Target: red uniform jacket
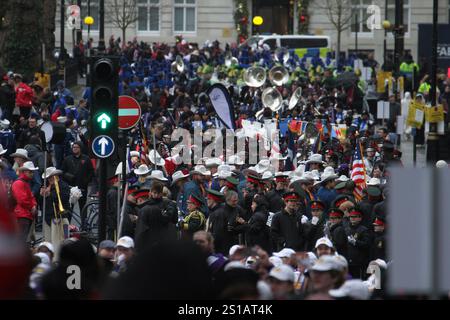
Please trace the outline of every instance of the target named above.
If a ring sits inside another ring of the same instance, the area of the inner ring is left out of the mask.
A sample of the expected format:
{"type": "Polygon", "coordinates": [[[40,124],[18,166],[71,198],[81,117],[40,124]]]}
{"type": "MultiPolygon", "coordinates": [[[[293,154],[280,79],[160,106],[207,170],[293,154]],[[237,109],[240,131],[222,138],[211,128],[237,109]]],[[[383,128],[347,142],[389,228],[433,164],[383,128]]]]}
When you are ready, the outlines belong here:
{"type": "Polygon", "coordinates": [[[32,103],[33,95],[34,95],[33,91],[29,86],[24,83],[20,83],[16,89],[15,91],[16,93],[16,105],[19,107],[27,107],[31,108],[32,107],[32,103]]]}
{"type": "Polygon", "coordinates": [[[25,174],[21,173],[18,180],[15,181],[12,185],[12,194],[16,202],[15,206],[14,211],[16,218],[26,218],[32,220],[34,219],[31,209],[37,205],[37,203],[32,193],[30,186],[29,181],[31,181],[25,174]]]}

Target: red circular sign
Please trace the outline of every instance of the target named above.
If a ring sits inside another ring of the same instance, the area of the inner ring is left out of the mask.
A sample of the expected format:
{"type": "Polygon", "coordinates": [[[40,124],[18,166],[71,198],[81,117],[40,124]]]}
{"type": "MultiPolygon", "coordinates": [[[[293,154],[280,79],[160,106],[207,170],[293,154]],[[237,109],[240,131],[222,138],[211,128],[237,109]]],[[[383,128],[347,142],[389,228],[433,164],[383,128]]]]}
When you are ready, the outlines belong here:
{"type": "Polygon", "coordinates": [[[140,118],[141,114],[141,108],[138,102],[133,98],[129,96],[119,96],[118,120],[119,124],[119,129],[124,130],[130,129],[134,127],[138,122],[140,118]]]}

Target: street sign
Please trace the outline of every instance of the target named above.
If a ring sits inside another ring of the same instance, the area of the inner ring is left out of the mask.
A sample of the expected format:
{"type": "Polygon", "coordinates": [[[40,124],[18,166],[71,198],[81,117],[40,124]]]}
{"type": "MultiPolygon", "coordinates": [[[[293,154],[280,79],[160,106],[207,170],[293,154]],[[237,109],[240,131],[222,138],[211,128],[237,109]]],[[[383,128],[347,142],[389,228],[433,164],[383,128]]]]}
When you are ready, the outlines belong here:
{"type": "Polygon", "coordinates": [[[138,102],[133,98],[129,96],[119,96],[119,100],[118,119],[119,129],[124,130],[130,129],[135,126],[138,122],[140,118],[141,114],[141,108],[138,102]]]}
{"type": "Polygon", "coordinates": [[[107,158],[112,155],[115,149],[115,145],[113,140],[108,136],[104,135],[100,135],[95,138],[92,143],[92,150],[95,155],[99,158],[107,158]]]}
{"type": "Polygon", "coordinates": [[[108,124],[111,122],[111,118],[105,113],[101,113],[101,114],[97,116],[96,121],[100,124],[102,129],[106,129],[108,124]]]}

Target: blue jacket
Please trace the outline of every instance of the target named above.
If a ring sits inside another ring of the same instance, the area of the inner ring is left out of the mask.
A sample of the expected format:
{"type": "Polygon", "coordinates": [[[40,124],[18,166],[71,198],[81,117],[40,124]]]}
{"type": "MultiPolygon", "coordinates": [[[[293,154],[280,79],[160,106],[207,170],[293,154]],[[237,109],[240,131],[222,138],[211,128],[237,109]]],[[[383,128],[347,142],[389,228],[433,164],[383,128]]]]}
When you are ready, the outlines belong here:
{"type": "Polygon", "coordinates": [[[333,189],[333,190],[328,189],[322,186],[318,191],[317,194],[317,196],[321,202],[322,201],[325,205],[326,206],[325,210],[327,210],[329,209],[332,202],[337,196],[337,194],[336,190],[333,189]]]}
{"type": "Polygon", "coordinates": [[[185,184],[184,188],[182,204],[181,209],[182,212],[187,212],[187,200],[189,199],[190,195],[196,195],[201,199],[202,199],[204,204],[200,209],[207,217],[208,209],[206,203],[206,201],[203,196],[200,188],[198,184],[194,181],[190,181],[185,184]]]}

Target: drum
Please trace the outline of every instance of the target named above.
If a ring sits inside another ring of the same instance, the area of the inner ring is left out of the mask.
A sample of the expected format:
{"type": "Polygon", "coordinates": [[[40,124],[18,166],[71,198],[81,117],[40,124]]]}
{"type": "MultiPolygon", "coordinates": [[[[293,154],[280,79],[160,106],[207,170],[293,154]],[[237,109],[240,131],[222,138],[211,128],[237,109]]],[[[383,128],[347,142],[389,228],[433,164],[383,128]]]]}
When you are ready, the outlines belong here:
{"type": "Polygon", "coordinates": [[[57,144],[61,144],[63,143],[65,138],[66,130],[65,124],[56,122],[51,122],[47,121],[42,124],[41,129],[44,132],[46,141],[48,143],[57,144]]]}

